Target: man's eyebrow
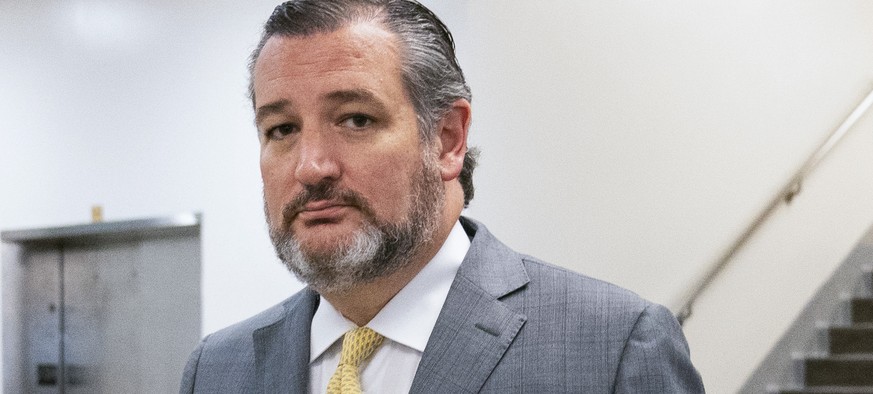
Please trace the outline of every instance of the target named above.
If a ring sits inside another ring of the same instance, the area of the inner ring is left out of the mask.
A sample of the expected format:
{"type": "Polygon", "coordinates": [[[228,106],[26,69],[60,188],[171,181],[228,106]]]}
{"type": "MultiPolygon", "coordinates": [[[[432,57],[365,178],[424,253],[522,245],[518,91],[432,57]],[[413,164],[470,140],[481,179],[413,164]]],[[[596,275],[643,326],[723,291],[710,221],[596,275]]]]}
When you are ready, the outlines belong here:
{"type": "MultiPolygon", "coordinates": [[[[350,90],[339,90],[328,93],[323,96],[323,100],[331,102],[337,105],[352,102],[361,102],[378,107],[379,110],[385,110],[386,106],[374,93],[364,89],[352,89],[350,90]]],[[[280,99],[256,108],[255,123],[259,124],[267,117],[274,114],[285,112],[292,104],[290,100],[284,99],[280,99]]]]}
{"type": "Polygon", "coordinates": [[[273,114],[280,113],[285,111],[287,107],[291,106],[291,102],[285,99],[281,99],[261,106],[256,109],[256,113],[255,120],[256,124],[260,124],[263,120],[266,117],[273,114]]]}
{"type": "Polygon", "coordinates": [[[338,104],[353,102],[362,102],[368,104],[377,106],[381,109],[385,109],[385,104],[373,93],[364,89],[352,89],[350,90],[340,90],[327,93],[324,97],[325,100],[338,104]]]}

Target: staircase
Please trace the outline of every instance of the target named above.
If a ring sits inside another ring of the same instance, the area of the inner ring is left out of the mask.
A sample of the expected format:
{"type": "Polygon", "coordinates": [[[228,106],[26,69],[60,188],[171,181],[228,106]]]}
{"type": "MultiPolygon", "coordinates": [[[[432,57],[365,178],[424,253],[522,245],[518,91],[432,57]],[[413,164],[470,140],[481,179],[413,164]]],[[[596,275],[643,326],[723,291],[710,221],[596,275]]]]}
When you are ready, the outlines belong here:
{"type": "Polygon", "coordinates": [[[822,328],[819,344],[797,360],[794,388],[781,388],[776,391],[781,394],[822,393],[873,394],[873,294],[873,274],[865,272],[865,281],[868,295],[856,296],[846,301],[847,311],[844,318],[837,318],[826,327],[822,328]]]}

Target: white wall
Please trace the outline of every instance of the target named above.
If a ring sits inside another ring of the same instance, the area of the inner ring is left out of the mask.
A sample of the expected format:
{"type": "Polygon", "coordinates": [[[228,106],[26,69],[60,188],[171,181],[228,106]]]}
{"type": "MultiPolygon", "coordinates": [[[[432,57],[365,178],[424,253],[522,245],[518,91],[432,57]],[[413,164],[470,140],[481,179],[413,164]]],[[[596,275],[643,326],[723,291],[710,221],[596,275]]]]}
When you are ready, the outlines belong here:
{"type": "MultiPolygon", "coordinates": [[[[858,1],[746,1],[703,4],[691,1],[433,1],[428,2],[452,29],[474,96],[473,143],[484,151],[476,176],[477,196],[468,214],[484,221],[494,233],[519,250],[630,288],[651,299],[673,306],[703,270],[741,230],[873,83],[873,3],[858,1]]],[[[232,2],[117,1],[0,1],[0,229],[14,229],[86,222],[92,204],[104,204],[107,220],[204,212],[204,331],[211,332],[287,297],[302,286],[273,258],[263,222],[256,139],[246,89],[246,57],[257,41],[260,25],[278,1],[232,2]]],[[[867,117],[861,130],[807,184],[808,193],[778,216],[739,258],[737,267],[705,297],[687,328],[692,354],[711,393],[734,392],[811,293],[872,221],[869,149],[873,126],[867,117]]]]}

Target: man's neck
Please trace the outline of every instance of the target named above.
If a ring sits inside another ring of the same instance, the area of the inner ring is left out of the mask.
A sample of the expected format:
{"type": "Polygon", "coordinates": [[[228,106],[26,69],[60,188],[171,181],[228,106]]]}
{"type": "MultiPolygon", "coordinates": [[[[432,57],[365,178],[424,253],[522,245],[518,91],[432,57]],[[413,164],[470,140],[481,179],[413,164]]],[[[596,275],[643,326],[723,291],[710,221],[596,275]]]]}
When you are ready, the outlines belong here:
{"type": "Polygon", "coordinates": [[[345,317],[359,326],[364,326],[378,314],[384,306],[420,272],[429,260],[425,260],[424,263],[417,262],[409,265],[388,277],[380,278],[368,283],[359,285],[352,289],[344,292],[326,293],[321,294],[331,305],[345,317]]]}

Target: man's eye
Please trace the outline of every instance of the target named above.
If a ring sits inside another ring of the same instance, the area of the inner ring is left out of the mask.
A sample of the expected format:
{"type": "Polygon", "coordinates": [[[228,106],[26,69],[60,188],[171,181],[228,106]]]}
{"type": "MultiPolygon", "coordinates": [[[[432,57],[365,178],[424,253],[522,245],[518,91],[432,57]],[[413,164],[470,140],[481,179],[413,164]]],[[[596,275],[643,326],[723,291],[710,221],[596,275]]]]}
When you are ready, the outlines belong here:
{"type": "Polygon", "coordinates": [[[364,128],[369,126],[373,123],[373,119],[365,115],[353,115],[348,117],[341,122],[341,125],[345,127],[356,129],[364,128]]]}
{"type": "Polygon", "coordinates": [[[283,124],[271,128],[266,131],[266,136],[271,139],[278,140],[282,139],[287,136],[297,131],[297,127],[292,124],[283,124]]]}

